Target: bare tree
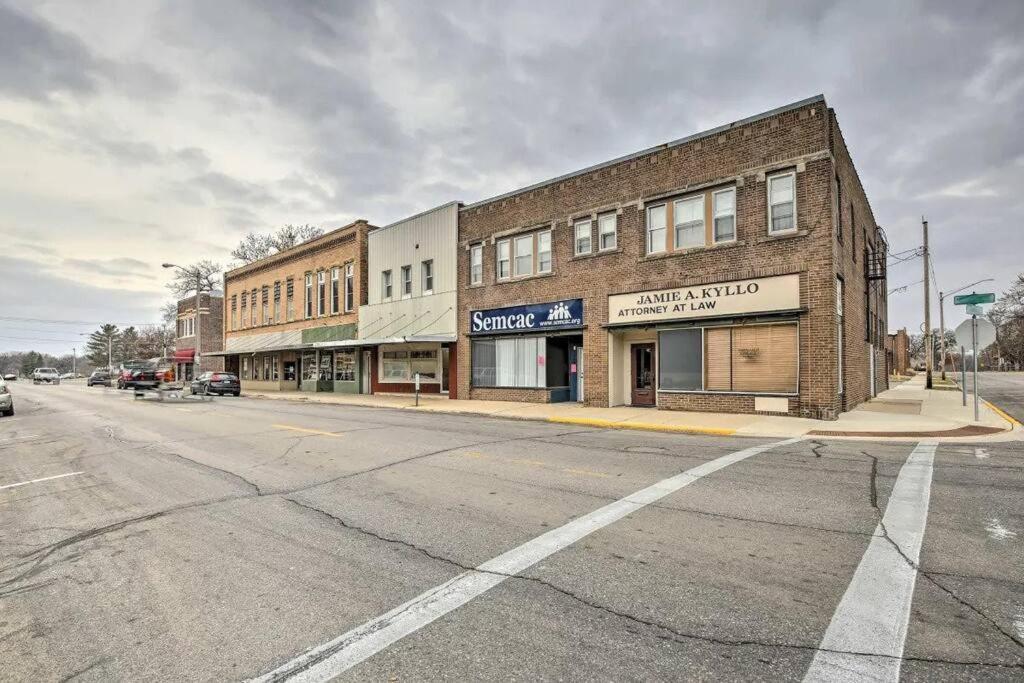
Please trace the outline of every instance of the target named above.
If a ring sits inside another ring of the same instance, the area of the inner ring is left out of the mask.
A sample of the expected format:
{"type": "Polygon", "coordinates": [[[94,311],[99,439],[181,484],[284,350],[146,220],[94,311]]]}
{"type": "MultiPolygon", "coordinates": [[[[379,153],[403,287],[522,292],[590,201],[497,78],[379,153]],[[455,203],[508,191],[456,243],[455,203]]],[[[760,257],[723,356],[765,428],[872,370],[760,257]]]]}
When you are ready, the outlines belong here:
{"type": "Polygon", "coordinates": [[[238,245],[231,253],[231,257],[244,264],[251,263],[324,235],[323,229],[309,224],[299,225],[288,224],[272,233],[261,234],[250,232],[244,236],[238,245]]]}
{"type": "Polygon", "coordinates": [[[258,234],[250,232],[243,238],[235,249],[231,253],[232,258],[244,264],[251,263],[264,258],[274,253],[275,248],[273,235],[267,234],[258,234]]]}
{"type": "Polygon", "coordinates": [[[196,292],[197,280],[200,291],[204,292],[218,289],[221,283],[219,276],[222,271],[221,265],[208,260],[204,260],[183,268],[175,268],[173,280],[166,285],[178,300],[196,292]]]}

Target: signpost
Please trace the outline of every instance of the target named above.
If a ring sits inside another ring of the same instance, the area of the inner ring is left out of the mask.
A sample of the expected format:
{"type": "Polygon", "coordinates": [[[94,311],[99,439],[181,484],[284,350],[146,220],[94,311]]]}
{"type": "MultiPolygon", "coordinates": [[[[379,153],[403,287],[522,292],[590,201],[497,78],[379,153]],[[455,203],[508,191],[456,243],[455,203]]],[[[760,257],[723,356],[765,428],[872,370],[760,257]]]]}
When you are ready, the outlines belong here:
{"type": "MultiPolygon", "coordinates": [[[[970,321],[965,321],[956,328],[956,343],[964,347],[970,346],[974,364],[974,422],[980,420],[978,398],[978,351],[995,342],[995,327],[983,317],[977,317],[982,314],[981,304],[995,302],[995,294],[964,294],[953,299],[954,304],[967,306],[967,310],[971,315],[970,321]]],[[[967,365],[965,361],[964,368],[964,404],[967,405],[967,365]]]]}

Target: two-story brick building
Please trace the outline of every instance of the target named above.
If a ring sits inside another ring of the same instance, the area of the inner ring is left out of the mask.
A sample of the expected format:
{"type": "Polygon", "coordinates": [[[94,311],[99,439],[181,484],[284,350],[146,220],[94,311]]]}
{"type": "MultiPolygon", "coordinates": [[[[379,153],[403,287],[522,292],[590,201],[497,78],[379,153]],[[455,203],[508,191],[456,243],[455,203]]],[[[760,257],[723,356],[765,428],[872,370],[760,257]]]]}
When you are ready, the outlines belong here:
{"type": "Polygon", "coordinates": [[[360,219],[348,225],[328,232],[320,237],[224,273],[224,295],[223,350],[217,353],[225,358],[225,370],[238,373],[243,390],[288,390],[358,392],[360,388],[359,359],[327,349],[317,350],[316,342],[351,340],[357,337],[358,306],[366,302],[367,282],[367,236],[375,227],[360,219]]]}
{"type": "Polygon", "coordinates": [[[223,344],[224,300],[222,292],[203,292],[200,299],[200,311],[196,313],[196,295],[191,295],[177,302],[175,350],[172,359],[175,366],[176,376],[187,382],[202,372],[224,370],[223,358],[217,355],[207,356],[206,354],[220,350],[223,344]],[[198,349],[200,367],[198,372],[195,367],[195,356],[198,349]],[[197,346],[197,331],[199,342],[197,346]]]}
{"type": "Polygon", "coordinates": [[[884,334],[886,329],[885,236],[877,225],[832,111],[819,96],[462,207],[459,220],[458,393],[464,398],[540,401],[577,400],[593,406],[647,405],[670,409],[781,413],[829,418],[862,402],[886,385],[884,334]]]}

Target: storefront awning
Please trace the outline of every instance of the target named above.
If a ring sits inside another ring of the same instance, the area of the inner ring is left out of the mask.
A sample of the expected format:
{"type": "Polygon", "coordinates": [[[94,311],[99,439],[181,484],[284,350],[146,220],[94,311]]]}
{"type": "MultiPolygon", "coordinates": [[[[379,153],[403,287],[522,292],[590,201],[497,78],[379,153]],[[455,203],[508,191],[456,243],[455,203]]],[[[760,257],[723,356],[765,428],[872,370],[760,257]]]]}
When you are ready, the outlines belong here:
{"type": "Polygon", "coordinates": [[[417,343],[453,343],[458,339],[456,334],[439,334],[437,335],[415,335],[392,337],[383,337],[352,340],[321,342],[313,344],[313,348],[347,348],[365,346],[374,346],[392,344],[417,343]]]}
{"type": "Polygon", "coordinates": [[[171,359],[173,362],[180,363],[189,363],[193,362],[195,354],[195,348],[183,348],[181,349],[176,349],[171,359]]]}
{"type": "Polygon", "coordinates": [[[289,350],[311,349],[313,345],[302,341],[302,330],[289,330],[289,331],[231,336],[226,339],[226,348],[220,351],[208,352],[202,355],[211,356],[248,355],[248,354],[289,350]]]}

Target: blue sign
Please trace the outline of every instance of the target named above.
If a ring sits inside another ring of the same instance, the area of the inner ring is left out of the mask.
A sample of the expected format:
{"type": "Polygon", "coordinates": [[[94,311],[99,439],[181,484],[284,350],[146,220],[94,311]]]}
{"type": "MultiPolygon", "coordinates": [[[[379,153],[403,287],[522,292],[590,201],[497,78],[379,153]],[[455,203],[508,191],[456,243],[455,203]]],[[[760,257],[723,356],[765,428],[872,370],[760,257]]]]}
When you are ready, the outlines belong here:
{"type": "Polygon", "coordinates": [[[539,304],[525,305],[470,312],[470,334],[500,334],[581,328],[583,324],[583,299],[571,299],[539,304]]]}

